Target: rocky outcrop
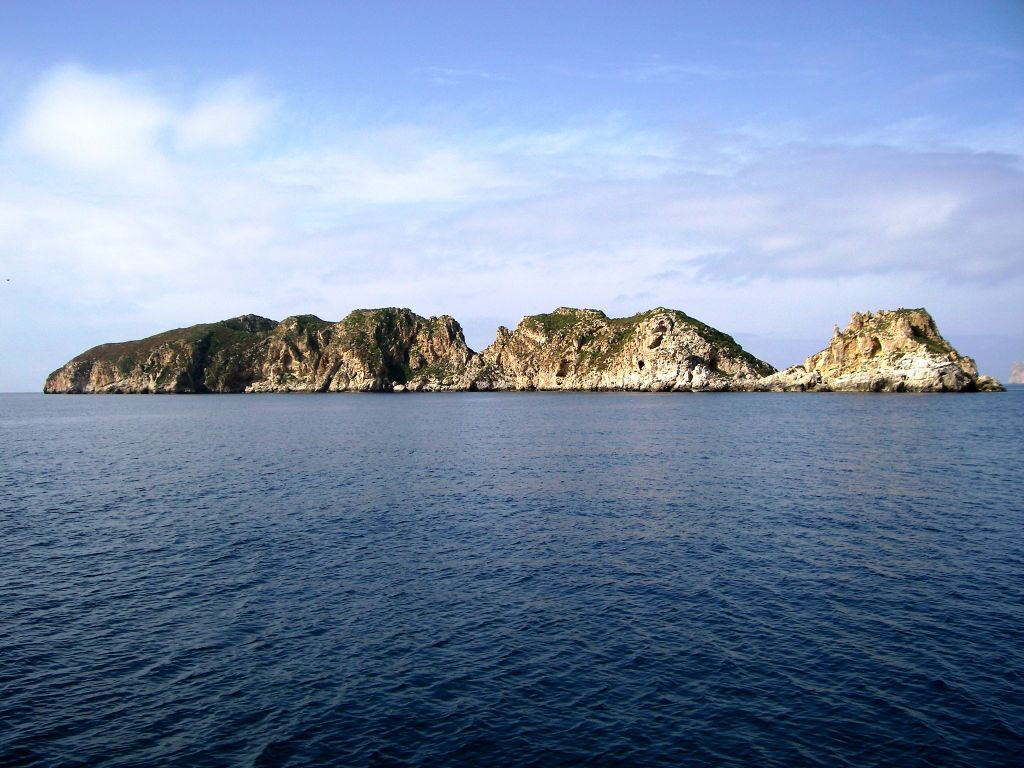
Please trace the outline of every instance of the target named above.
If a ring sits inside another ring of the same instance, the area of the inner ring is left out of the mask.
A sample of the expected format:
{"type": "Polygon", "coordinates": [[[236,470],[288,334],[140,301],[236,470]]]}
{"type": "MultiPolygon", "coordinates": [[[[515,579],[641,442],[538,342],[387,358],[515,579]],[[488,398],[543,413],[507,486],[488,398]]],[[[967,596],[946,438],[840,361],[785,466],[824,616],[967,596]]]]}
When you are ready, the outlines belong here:
{"type": "Polygon", "coordinates": [[[514,331],[499,329],[496,341],[479,355],[468,349],[460,326],[452,317],[423,318],[406,309],[355,310],[338,324],[310,315],[296,316],[277,322],[253,315],[171,331],[138,341],[101,345],[76,357],[47,378],[45,392],[110,393],[405,391],[558,389],[575,390],[717,391],[747,387],[775,369],[745,352],[732,338],[676,310],[660,308],[626,318],[610,318],[598,310],[560,308],[551,313],[524,318],[514,331]]]}
{"type": "Polygon", "coordinates": [[[460,325],[450,316],[424,318],[406,309],[356,310],[336,324],[311,315],[296,316],[277,322],[253,315],[171,331],[138,341],[100,345],[78,356],[48,377],[44,392],[97,393],[151,393],[305,391],[383,391],[406,386],[417,389],[462,388],[462,372],[473,353],[467,348],[460,325]]]}
{"type": "Polygon", "coordinates": [[[1016,363],[1011,366],[1010,376],[1008,380],[1010,384],[1024,384],[1024,362],[1016,363]]]}
{"type": "Polygon", "coordinates": [[[336,324],[311,315],[292,316],[280,322],[253,315],[170,331],[138,341],[100,345],[76,357],[47,377],[44,392],[90,393],[281,392],[501,390],[776,391],[980,391],[1003,389],[993,378],[978,375],[973,359],[960,356],[940,335],[930,315],[922,309],[857,313],[843,332],[836,328],[828,347],[801,364],[780,372],[743,350],[733,338],[677,310],[658,308],[624,318],[610,318],[599,310],[562,307],[550,313],[525,317],[513,331],[501,326],[494,342],[478,355],[467,347],[461,326],[450,316],[424,318],[404,308],[356,310],[336,324]]]}
{"type": "Polygon", "coordinates": [[[741,381],[753,382],[775,369],[747,353],[730,337],[676,310],[658,308],[626,318],[610,318],[599,310],[562,307],[551,313],[525,317],[513,331],[500,327],[495,341],[474,359],[467,375],[472,388],[483,390],[625,390],[652,391],[725,391],[741,381]]]}
{"type": "Polygon", "coordinates": [[[291,317],[279,323],[260,350],[260,359],[255,374],[244,389],[251,392],[292,391],[326,392],[333,391],[388,391],[398,387],[433,390],[458,388],[461,382],[453,377],[462,371],[472,354],[465,342],[461,326],[450,316],[423,318],[406,309],[355,310],[339,323],[329,323],[312,316],[291,317]]]}
{"type": "Polygon", "coordinates": [[[872,312],[854,313],[847,328],[841,332],[837,326],[827,347],[798,365],[764,378],[754,388],[759,390],[798,391],[918,392],[1001,391],[1002,387],[994,378],[979,375],[974,360],[958,353],[940,334],[933,319],[926,310],[919,308],[872,312]]]}

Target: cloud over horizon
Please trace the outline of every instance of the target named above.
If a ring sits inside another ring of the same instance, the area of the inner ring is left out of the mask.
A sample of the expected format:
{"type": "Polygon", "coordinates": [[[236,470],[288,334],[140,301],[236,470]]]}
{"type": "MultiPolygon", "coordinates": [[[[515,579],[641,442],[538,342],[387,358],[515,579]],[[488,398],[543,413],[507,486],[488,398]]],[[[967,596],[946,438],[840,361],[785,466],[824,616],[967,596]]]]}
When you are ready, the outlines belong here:
{"type": "MultiPolygon", "coordinates": [[[[826,336],[837,316],[891,302],[948,307],[983,302],[993,327],[1023,326],[1018,292],[1024,278],[1024,167],[1021,156],[956,146],[913,148],[906,145],[772,137],[770,125],[744,132],[732,126],[653,126],[616,111],[527,128],[499,118],[489,122],[360,120],[361,127],[313,132],[291,116],[302,109],[250,76],[172,88],[151,73],[98,71],[80,64],[65,64],[43,72],[0,126],[0,251],[5,273],[18,287],[8,312],[57,312],[68,327],[86,315],[94,327],[159,329],[248,312],[281,316],[310,310],[335,319],[356,306],[401,304],[424,313],[450,312],[472,328],[498,317],[514,323],[520,314],[581,303],[627,313],[658,304],[675,305],[730,332],[826,336]]],[[[987,326],[976,318],[939,318],[960,333],[985,333],[987,326]]]]}

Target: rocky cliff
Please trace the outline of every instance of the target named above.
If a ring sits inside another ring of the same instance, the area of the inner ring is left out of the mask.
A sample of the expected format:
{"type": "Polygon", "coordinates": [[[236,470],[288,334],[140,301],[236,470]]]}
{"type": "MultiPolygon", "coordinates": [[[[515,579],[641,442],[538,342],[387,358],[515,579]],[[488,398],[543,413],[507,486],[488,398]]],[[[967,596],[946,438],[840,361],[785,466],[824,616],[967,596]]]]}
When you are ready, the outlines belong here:
{"type": "Polygon", "coordinates": [[[461,326],[450,316],[424,318],[404,308],[356,310],[336,324],[307,314],[277,322],[252,315],[170,331],[137,341],[100,345],[76,357],[47,377],[44,392],[92,393],[271,392],[499,390],[784,391],[970,391],[1002,389],[993,378],[978,375],[973,359],[960,356],[940,335],[930,315],[922,309],[857,313],[843,332],[836,329],[828,347],[801,364],[780,372],[744,351],[733,338],[677,310],[658,308],[625,318],[610,318],[599,310],[560,308],[550,313],[525,317],[513,331],[501,326],[494,342],[478,355],[467,347],[461,326]]]}
{"type": "Polygon", "coordinates": [[[500,327],[495,341],[473,360],[468,376],[475,390],[631,390],[654,391],[721,391],[731,389],[738,381],[753,381],[775,371],[770,365],[748,354],[729,336],[676,310],[658,308],[626,318],[608,318],[602,311],[561,307],[552,313],[525,317],[513,331],[500,327]]]}
{"type": "Polygon", "coordinates": [[[324,391],[384,391],[409,382],[419,389],[461,388],[461,380],[452,377],[462,373],[472,354],[466,345],[461,327],[452,317],[423,318],[406,309],[355,310],[340,322],[332,323],[311,315],[294,316],[278,322],[252,315],[170,331],[138,341],[100,345],[76,357],[48,377],[44,392],[178,393],[199,392],[324,391]]]}
{"type": "Polygon", "coordinates": [[[854,313],[848,326],[842,332],[836,327],[827,347],[802,363],[767,377],[757,383],[756,389],[787,391],[941,392],[946,391],[998,391],[1003,389],[994,378],[979,375],[974,360],[958,353],[940,334],[933,319],[925,309],[900,309],[888,311],[854,313]]]}

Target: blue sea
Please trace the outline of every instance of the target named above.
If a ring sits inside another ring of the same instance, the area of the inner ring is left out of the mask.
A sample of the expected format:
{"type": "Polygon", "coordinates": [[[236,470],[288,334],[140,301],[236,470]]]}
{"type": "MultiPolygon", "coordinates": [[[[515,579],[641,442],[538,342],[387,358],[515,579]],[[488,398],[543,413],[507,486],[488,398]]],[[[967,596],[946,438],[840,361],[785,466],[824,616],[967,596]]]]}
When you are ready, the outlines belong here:
{"type": "Polygon", "coordinates": [[[99,396],[0,395],[0,763],[4,766],[690,766],[1010,766],[1024,755],[1024,388],[991,395],[550,394],[99,396]]]}

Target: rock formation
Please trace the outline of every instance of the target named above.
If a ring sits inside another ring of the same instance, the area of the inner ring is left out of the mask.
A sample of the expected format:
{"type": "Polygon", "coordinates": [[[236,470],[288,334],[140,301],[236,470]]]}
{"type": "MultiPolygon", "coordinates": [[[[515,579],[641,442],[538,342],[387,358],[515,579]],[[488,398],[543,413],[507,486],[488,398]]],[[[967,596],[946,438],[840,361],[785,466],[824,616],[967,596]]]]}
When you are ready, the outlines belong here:
{"type": "Polygon", "coordinates": [[[474,388],[482,390],[631,390],[654,391],[723,391],[732,388],[737,381],[753,381],[775,371],[770,365],[748,354],[730,337],[676,310],[658,308],[626,318],[608,318],[602,311],[561,307],[552,313],[525,317],[513,331],[500,327],[495,341],[474,359],[468,374],[474,388]]]}
{"type": "Polygon", "coordinates": [[[191,392],[331,391],[380,391],[392,389],[396,383],[414,382],[418,389],[461,388],[461,380],[452,377],[462,373],[472,354],[465,342],[461,327],[452,317],[423,318],[406,309],[356,310],[336,324],[311,315],[294,316],[279,322],[249,315],[222,322],[169,331],[140,341],[100,345],[78,356],[48,377],[44,392],[182,393],[191,392]]]}
{"type": "Polygon", "coordinates": [[[802,363],[767,377],[757,383],[756,389],[783,391],[940,392],[945,391],[998,391],[1003,389],[994,378],[979,375],[974,361],[959,354],[940,334],[930,314],[922,308],[854,313],[847,328],[841,332],[836,328],[827,347],[802,363]]]}
{"type": "Polygon", "coordinates": [[[744,351],[733,338],[677,310],[658,308],[626,318],[610,318],[599,310],[566,308],[524,318],[513,332],[501,326],[494,342],[478,355],[467,347],[461,326],[450,316],[424,318],[404,308],[357,310],[335,324],[307,314],[277,322],[253,315],[165,332],[143,340],[101,345],[77,356],[49,376],[43,390],[49,393],[124,393],[532,390],[742,391],[964,391],[1002,389],[993,378],[978,375],[973,359],[960,356],[939,334],[931,317],[922,309],[855,314],[845,331],[836,330],[828,347],[801,364],[780,372],[744,351]]]}
{"type": "Polygon", "coordinates": [[[1016,363],[1011,366],[1010,376],[1008,380],[1010,384],[1024,384],[1024,362],[1016,363]]]}

